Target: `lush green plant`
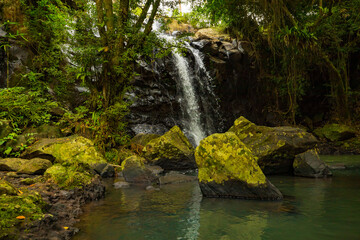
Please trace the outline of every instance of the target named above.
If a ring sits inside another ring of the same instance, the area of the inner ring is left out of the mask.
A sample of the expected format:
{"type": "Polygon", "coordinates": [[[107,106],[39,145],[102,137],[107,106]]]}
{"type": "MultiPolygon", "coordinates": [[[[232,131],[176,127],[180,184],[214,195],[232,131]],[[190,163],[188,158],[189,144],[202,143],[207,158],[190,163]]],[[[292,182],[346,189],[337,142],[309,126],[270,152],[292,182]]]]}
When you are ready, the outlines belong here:
{"type": "Polygon", "coordinates": [[[50,112],[51,108],[56,107],[57,103],[52,101],[45,97],[38,91],[29,91],[24,88],[20,87],[12,88],[0,89],[0,119],[9,119],[14,127],[22,128],[30,125],[39,126],[50,122],[51,116],[50,112]]]}

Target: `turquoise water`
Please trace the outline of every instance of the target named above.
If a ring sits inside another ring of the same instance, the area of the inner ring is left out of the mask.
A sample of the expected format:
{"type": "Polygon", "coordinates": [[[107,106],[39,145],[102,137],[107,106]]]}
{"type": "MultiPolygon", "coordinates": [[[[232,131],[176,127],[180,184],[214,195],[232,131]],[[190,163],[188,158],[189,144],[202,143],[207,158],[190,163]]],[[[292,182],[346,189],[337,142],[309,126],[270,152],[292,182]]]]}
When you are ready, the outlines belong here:
{"type": "Polygon", "coordinates": [[[335,170],[333,178],[323,179],[313,179],[285,176],[275,176],[269,178],[282,192],[285,196],[284,201],[274,202],[252,201],[229,199],[212,199],[202,198],[197,183],[190,183],[167,185],[161,187],[160,191],[147,191],[142,187],[135,187],[120,190],[110,189],[106,199],[87,205],[79,223],[80,233],[75,236],[74,240],[104,240],[127,239],[131,240],[152,239],[157,240],[180,239],[224,240],[233,239],[275,239],[279,240],[314,239],[360,239],[360,167],[346,170],[335,170]]]}

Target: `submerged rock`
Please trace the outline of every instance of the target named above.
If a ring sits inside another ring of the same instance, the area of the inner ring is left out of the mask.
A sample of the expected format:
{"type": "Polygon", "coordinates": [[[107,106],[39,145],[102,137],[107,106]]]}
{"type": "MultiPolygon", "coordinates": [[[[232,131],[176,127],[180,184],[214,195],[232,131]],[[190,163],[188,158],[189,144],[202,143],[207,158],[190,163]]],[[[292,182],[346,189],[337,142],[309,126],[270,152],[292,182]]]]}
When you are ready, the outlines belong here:
{"type": "Polygon", "coordinates": [[[144,156],[149,163],[155,165],[161,166],[165,170],[177,170],[196,169],[196,164],[194,158],[194,148],[178,126],[175,126],[167,132],[162,136],[152,140],[144,147],[143,152],[144,156]]]}
{"type": "Polygon", "coordinates": [[[294,175],[298,176],[309,177],[313,177],[317,178],[322,177],[327,177],[332,175],[332,174],[329,168],[320,158],[316,150],[309,150],[296,156],[293,164],[294,170],[294,175]]]}
{"type": "Polygon", "coordinates": [[[258,165],[255,157],[250,150],[240,140],[233,132],[228,132],[223,134],[214,134],[202,140],[196,149],[195,153],[195,157],[199,170],[199,182],[201,190],[204,196],[209,197],[239,198],[246,199],[278,200],[283,198],[281,192],[273,185],[267,179],[258,165]]]}
{"type": "Polygon", "coordinates": [[[315,129],[314,133],[321,138],[325,138],[330,141],[341,141],[349,139],[355,137],[357,131],[349,126],[341,124],[327,124],[321,128],[315,129]]]}
{"type": "Polygon", "coordinates": [[[271,174],[292,173],[292,166],[295,155],[299,154],[313,148],[318,141],[313,135],[299,128],[283,126],[285,127],[274,127],[258,126],[243,117],[240,117],[235,121],[233,126],[229,130],[229,132],[234,132],[239,138],[252,152],[258,159],[258,163],[265,174],[271,174]]]}
{"type": "Polygon", "coordinates": [[[179,172],[173,171],[172,171],[163,176],[161,176],[159,180],[161,185],[165,184],[169,184],[182,183],[196,181],[197,179],[197,177],[195,176],[191,176],[183,174],[179,172]]]}
{"type": "Polygon", "coordinates": [[[132,156],[128,158],[121,164],[122,170],[122,174],[126,182],[133,183],[158,183],[158,176],[151,171],[144,163],[145,161],[146,160],[141,157],[137,156],[132,156]]]}
{"type": "Polygon", "coordinates": [[[131,185],[127,182],[122,181],[117,181],[119,182],[115,182],[113,185],[115,189],[125,188],[129,188],[130,186],[131,185]]]}

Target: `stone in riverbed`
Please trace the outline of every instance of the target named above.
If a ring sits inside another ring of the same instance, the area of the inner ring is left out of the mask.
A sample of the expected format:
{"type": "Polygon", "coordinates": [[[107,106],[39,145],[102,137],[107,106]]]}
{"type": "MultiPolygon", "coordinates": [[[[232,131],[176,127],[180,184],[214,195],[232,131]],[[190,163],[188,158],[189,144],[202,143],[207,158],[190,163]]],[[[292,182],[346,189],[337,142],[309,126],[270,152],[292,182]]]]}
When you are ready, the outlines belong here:
{"type": "Polygon", "coordinates": [[[265,174],[275,174],[292,173],[293,169],[292,168],[295,155],[299,154],[313,148],[318,141],[313,135],[300,128],[290,127],[286,126],[280,127],[274,127],[258,126],[243,117],[240,117],[235,121],[233,126],[229,130],[229,132],[234,132],[238,137],[252,152],[258,159],[258,163],[265,174]]]}
{"type": "Polygon", "coordinates": [[[312,177],[316,178],[325,177],[331,176],[332,174],[329,168],[320,158],[316,150],[309,150],[309,151],[296,155],[293,165],[294,169],[294,175],[299,176],[308,177],[312,177]]]}
{"type": "Polygon", "coordinates": [[[122,174],[126,182],[133,183],[145,183],[149,184],[154,183],[158,183],[158,176],[153,173],[144,163],[145,161],[146,160],[138,156],[131,156],[126,159],[121,165],[122,169],[122,174]]]}
{"type": "Polygon", "coordinates": [[[199,182],[202,193],[206,197],[240,198],[245,199],[278,200],[283,198],[281,192],[273,185],[267,179],[258,165],[255,157],[252,153],[239,139],[233,132],[229,132],[222,134],[214,134],[202,140],[196,149],[195,153],[195,157],[199,170],[199,182]]]}
{"type": "Polygon", "coordinates": [[[178,126],[175,126],[167,132],[162,136],[152,140],[145,146],[143,150],[143,154],[145,158],[150,164],[157,165],[161,167],[165,170],[179,170],[196,169],[196,164],[194,158],[194,148],[178,126]]]}

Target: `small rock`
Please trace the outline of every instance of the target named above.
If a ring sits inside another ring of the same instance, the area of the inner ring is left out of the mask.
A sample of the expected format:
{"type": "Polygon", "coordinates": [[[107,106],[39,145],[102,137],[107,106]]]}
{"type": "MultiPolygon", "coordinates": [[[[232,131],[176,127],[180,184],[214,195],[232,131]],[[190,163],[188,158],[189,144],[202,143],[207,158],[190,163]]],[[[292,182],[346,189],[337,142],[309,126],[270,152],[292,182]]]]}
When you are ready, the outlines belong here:
{"type": "Polygon", "coordinates": [[[161,185],[165,184],[169,184],[180,183],[196,181],[197,179],[197,177],[195,176],[191,176],[183,174],[176,172],[171,171],[164,176],[160,177],[160,183],[161,185]]]}
{"type": "Polygon", "coordinates": [[[30,160],[25,160],[24,165],[23,164],[17,172],[21,174],[40,175],[44,174],[45,171],[52,166],[52,163],[48,160],[39,158],[35,158],[30,160]]]}
{"type": "Polygon", "coordinates": [[[35,183],[37,181],[35,179],[31,178],[24,178],[26,179],[22,179],[20,182],[25,185],[31,185],[35,183]]]}
{"type": "Polygon", "coordinates": [[[7,175],[6,176],[10,178],[20,178],[20,176],[15,172],[9,172],[5,174],[7,175]]]}
{"type": "Polygon", "coordinates": [[[17,195],[17,189],[8,182],[2,179],[0,179],[0,197],[2,194],[13,195],[17,195]]]}

